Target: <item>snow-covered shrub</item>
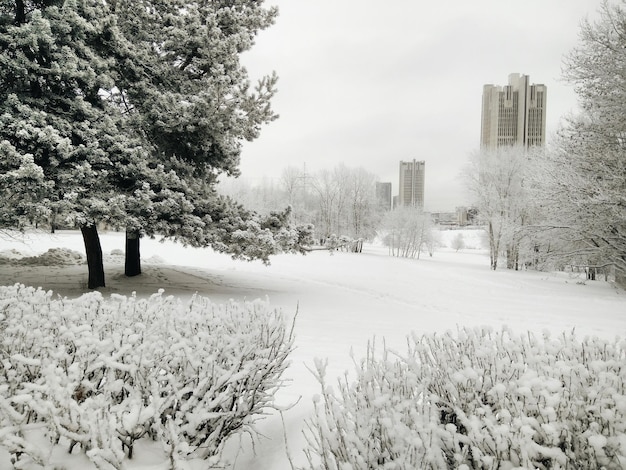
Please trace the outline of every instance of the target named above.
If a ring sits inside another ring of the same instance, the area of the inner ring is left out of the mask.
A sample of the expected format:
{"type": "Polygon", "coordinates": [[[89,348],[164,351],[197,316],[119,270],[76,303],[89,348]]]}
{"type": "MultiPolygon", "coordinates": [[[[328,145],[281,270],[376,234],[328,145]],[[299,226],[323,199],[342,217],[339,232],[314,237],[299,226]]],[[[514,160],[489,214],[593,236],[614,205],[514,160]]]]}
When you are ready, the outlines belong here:
{"type": "Polygon", "coordinates": [[[288,365],[287,358],[294,344],[281,313],[271,310],[267,302],[213,304],[206,298],[195,296],[186,303],[160,292],[146,299],[113,295],[108,300],[96,291],[73,300],[52,298],[52,293],[20,285],[0,288],[0,444],[9,450],[17,462],[24,455],[43,465],[50,451],[30,444],[28,437],[31,432],[42,432],[51,446],[65,444],[70,452],[78,444],[98,468],[119,468],[125,458],[131,458],[135,441],[147,437],[161,441],[174,469],[180,461],[196,458],[218,461],[221,448],[227,437],[238,432],[253,432],[253,423],[272,402],[274,393],[282,384],[281,375],[288,365]]]}
{"type": "Polygon", "coordinates": [[[455,250],[457,252],[465,248],[465,241],[462,233],[458,232],[456,235],[453,239],[451,243],[451,248],[455,250]]]}
{"type": "Polygon", "coordinates": [[[322,386],[322,394],[314,400],[315,414],[307,423],[307,455],[310,469],[338,470],[349,469],[443,469],[619,469],[626,468],[626,341],[606,341],[591,337],[578,341],[573,332],[552,339],[547,333],[540,337],[529,334],[517,337],[508,328],[498,332],[485,329],[462,329],[456,334],[412,336],[406,355],[394,354],[385,348],[379,355],[369,345],[367,358],[356,365],[356,378],[339,380],[337,392],[325,382],[325,363],[317,361],[315,373],[322,386]]]}

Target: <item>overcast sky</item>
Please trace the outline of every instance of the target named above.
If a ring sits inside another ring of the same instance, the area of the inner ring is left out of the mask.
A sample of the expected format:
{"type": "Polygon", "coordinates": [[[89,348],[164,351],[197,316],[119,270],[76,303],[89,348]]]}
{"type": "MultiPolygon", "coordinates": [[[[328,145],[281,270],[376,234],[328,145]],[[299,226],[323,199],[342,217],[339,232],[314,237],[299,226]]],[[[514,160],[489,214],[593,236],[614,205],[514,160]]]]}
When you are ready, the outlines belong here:
{"type": "Polygon", "coordinates": [[[278,179],[286,166],[295,166],[311,173],[343,163],[350,167],[362,167],[393,185],[393,193],[397,194],[399,161],[417,159],[426,161],[425,206],[430,211],[450,210],[467,202],[460,174],[470,154],[479,147],[482,86],[488,83],[505,86],[510,73],[528,74],[531,82],[547,85],[547,131],[554,134],[563,115],[576,110],[576,97],[571,86],[562,80],[563,56],[579,43],[580,21],[586,17],[596,19],[601,0],[450,0],[434,1],[400,0],[266,0],[269,5],[278,5],[280,12],[275,25],[260,33],[253,49],[244,55],[243,61],[253,79],[276,70],[279,77],[278,90],[273,106],[280,118],[263,128],[260,138],[244,146],[241,159],[242,178],[254,183],[265,177],[278,179]]]}

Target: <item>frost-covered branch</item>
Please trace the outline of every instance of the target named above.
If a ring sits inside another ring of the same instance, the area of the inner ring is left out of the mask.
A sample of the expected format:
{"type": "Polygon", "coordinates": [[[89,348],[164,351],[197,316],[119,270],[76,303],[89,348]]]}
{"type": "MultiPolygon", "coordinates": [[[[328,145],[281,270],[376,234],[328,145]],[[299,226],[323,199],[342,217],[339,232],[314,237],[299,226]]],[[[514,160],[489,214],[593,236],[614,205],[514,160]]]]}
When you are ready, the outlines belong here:
{"type": "Polygon", "coordinates": [[[366,358],[355,362],[355,379],[340,378],[333,388],[326,380],[326,363],[317,360],[312,372],[320,383],[321,393],[314,398],[314,415],[308,420],[306,429],[308,469],[375,468],[403,469],[432,468],[482,469],[487,468],[623,468],[626,464],[626,382],[626,343],[622,340],[607,341],[595,338],[577,339],[573,331],[552,338],[548,333],[517,335],[507,328],[497,331],[487,328],[465,329],[440,335],[411,336],[406,354],[398,354],[386,349],[379,351],[369,344],[366,358]]]}
{"type": "Polygon", "coordinates": [[[160,441],[165,451],[175,461],[202,459],[214,464],[220,461],[221,449],[228,438],[242,432],[254,434],[254,423],[273,407],[274,394],[284,383],[282,376],[287,367],[294,338],[281,313],[270,308],[267,302],[215,304],[198,295],[185,303],[158,293],[145,300],[115,295],[106,300],[97,292],[75,299],[53,299],[52,293],[16,285],[0,289],[0,442],[16,460],[30,458],[45,464],[45,449],[61,444],[70,452],[80,447],[98,468],[120,468],[124,459],[131,459],[136,441],[147,438],[160,441]],[[31,426],[43,428],[48,441],[42,450],[33,447],[24,434],[31,426]]]}

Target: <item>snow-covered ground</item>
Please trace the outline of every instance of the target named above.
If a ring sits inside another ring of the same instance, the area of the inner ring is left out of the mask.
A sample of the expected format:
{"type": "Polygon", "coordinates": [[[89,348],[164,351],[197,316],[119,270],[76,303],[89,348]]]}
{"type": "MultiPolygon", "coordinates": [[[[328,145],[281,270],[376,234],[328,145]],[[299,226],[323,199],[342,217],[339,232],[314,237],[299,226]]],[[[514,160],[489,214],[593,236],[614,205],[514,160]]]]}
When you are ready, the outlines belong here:
{"type": "MultiPolygon", "coordinates": [[[[357,359],[364,356],[368,340],[385,341],[388,348],[404,351],[407,334],[439,332],[463,326],[488,325],[499,329],[504,323],[519,333],[549,331],[553,333],[574,329],[581,338],[588,335],[610,338],[626,336],[626,293],[605,281],[585,281],[579,277],[562,273],[490,271],[488,256],[480,247],[480,231],[463,231],[466,248],[457,252],[449,248],[458,231],[441,232],[442,248],[431,258],[426,255],[418,260],[389,257],[384,246],[366,245],[362,254],[317,251],[304,256],[282,255],[274,257],[269,267],[259,262],[249,263],[235,261],[206,249],[197,249],[155,240],[142,240],[143,276],[125,279],[123,271],[124,234],[111,232],[100,234],[106,261],[107,286],[102,293],[149,295],[162,288],[169,294],[187,297],[197,292],[216,301],[267,298],[289,316],[297,315],[295,326],[296,347],[288,373],[291,384],[277,395],[278,404],[285,406],[298,402],[284,413],[285,433],[279,414],[270,415],[260,423],[259,429],[265,436],[255,445],[256,455],[252,451],[249,438],[230,443],[227,452],[233,462],[232,469],[290,469],[284,438],[286,434],[289,451],[296,466],[304,464],[302,427],[312,408],[312,396],[318,392],[318,385],[306,366],[312,367],[314,358],[329,358],[329,377],[337,377],[352,368],[351,352],[357,359]]],[[[0,285],[19,283],[51,289],[63,296],[77,296],[86,291],[86,265],[77,265],[64,250],[34,259],[51,248],[65,248],[83,253],[82,240],[78,232],[61,232],[54,235],[42,233],[27,235],[24,239],[0,237],[0,285]],[[25,256],[34,257],[24,261],[18,261],[25,256]]],[[[139,449],[139,456],[129,468],[155,469],[164,468],[139,449]]],[[[85,468],[83,460],[76,463],[64,462],[68,469],[85,468]]],[[[7,462],[0,457],[0,468],[6,468],[7,462]]]]}

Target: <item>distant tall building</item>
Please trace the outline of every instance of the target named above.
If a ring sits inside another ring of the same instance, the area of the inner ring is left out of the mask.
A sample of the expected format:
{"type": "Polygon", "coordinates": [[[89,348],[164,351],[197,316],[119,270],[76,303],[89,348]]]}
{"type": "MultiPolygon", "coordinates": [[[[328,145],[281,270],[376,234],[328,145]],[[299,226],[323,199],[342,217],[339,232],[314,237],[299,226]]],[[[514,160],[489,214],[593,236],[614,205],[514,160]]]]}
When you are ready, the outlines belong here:
{"type": "Polygon", "coordinates": [[[522,75],[515,73],[509,75],[509,84],[505,86],[484,85],[482,101],[481,148],[492,149],[507,145],[540,146],[545,145],[546,119],[546,103],[547,87],[542,84],[530,84],[528,75],[522,75]]]}
{"type": "Polygon", "coordinates": [[[424,208],[424,195],[425,173],[425,162],[413,160],[408,162],[400,161],[399,174],[399,183],[398,206],[415,206],[420,208],[424,208]]]}
{"type": "Polygon", "coordinates": [[[392,206],[392,182],[376,182],[376,197],[378,204],[380,208],[386,211],[391,210],[392,206]]]}

